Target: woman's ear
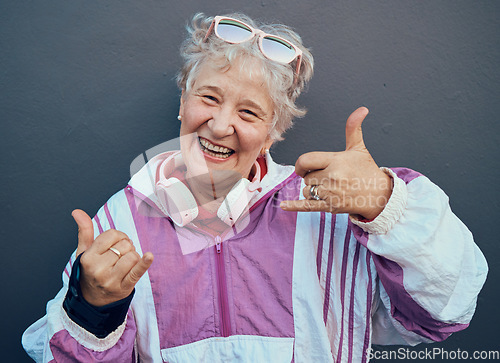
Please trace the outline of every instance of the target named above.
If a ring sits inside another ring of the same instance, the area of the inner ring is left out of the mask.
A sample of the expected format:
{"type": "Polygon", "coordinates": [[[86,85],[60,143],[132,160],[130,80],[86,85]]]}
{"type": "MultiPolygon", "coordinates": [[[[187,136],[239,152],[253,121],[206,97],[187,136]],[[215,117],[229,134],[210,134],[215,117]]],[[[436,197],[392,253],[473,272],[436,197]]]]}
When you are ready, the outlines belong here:
{"type": "Polygon", "coordinates": [[[264,146],[268,151],[274,142],[274,140],[268,135],[265,142],[264,146]]]}
{"type": "Polygon", "coordinates": [[[179,114],[178,119],[181,120],[182,120],[182,118],[184,111],[183,112],[184,106],[184,98],[185,94],[184,90],[182,90],[180,100],[179,114]]]}
{"type": "Polygon", "coordinates": [[[270,136],[267,136],[267,137],[262,148],[260,152],[261,155],[265,155],[266,151],[268,151],[274,142],[274,140],[272,140],[270,136]]]}

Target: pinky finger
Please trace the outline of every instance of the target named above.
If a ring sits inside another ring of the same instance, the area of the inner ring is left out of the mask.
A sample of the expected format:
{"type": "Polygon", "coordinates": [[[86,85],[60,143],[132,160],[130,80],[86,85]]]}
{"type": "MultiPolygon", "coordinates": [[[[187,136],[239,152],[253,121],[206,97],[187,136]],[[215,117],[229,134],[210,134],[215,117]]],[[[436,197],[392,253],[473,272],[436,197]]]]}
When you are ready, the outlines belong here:
{"type": "Polygon", "coordinates": [[[143,256],[137,263],[122,280],[122,286],[126,289],[132,289],[139,280],[144,274],[148,270],[152,263],[154,258],[153,254],[150,252],[146,252],[143,256]]]}

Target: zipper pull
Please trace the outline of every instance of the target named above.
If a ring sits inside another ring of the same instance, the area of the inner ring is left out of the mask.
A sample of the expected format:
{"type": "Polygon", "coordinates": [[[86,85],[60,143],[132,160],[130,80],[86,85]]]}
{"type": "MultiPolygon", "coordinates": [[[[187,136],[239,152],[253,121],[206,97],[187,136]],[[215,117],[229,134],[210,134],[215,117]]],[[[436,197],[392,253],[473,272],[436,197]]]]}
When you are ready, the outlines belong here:
{"type": "Polygon", "coordinates": [[[221,238],[220,236],[216,236],[215,240],[216,244],[216,251],[219,255],[221,252],[221,238]]]}

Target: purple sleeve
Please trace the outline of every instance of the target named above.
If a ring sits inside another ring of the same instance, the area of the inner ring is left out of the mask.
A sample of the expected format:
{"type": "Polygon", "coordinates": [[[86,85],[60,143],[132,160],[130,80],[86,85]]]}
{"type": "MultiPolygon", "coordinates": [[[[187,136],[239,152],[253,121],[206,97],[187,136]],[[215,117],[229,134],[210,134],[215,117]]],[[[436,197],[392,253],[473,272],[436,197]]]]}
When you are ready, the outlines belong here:
{"type": "Polygon", "coordinates": [[[439,321],[431,317],[430,313],[416,303],[406,290],[403,284],[403,270],[397,263],[377,255],[372,255],[380,281],[391,300],[391,315],[408,330],[433,341],[442,341],[449,337],[452,333],[465,329],[469,324],[450,324],[439,321]]]}
{"type": "MultiPolygon", "coordinates": [[[[474,312],[477,295],[486,277],[487,265],[483,255],[473,241],[472,235],[465,226],[451,211],[446,194],[424,176],[410,169],[402,168],[391,169],[405,186],[401,188],[407,196],[402,198],[401,209],[390,222],[392,227],[384,233],[374,234],[368,229],[357,225],[353,226],[353,233],[358,242],[370,250],[380,284],[379,320],[383,329],[392,324],[395,333],[411,344],[421,341],[442,341],[453,333],[464,329],[468,326],[474,312]]],[[[378,344],[383,344],[386,337],[391,335],[384,332],[384,336],[378,344]]]]}
{"type": "MultiPolygon", "coordinates": [[[[111,348],[103,350],[104,346],[100,347],[94,340],[92,348],[87,344],[74,338],[67,330],[62,330],[53,335],[49,342],[51,352],[55,362],[67,362],[71,361],[88,362],[136,362],[134,344],[136,329],[134,319],[129,315],[124,332],[116,343],[111,348]]],[[[83,335],[81,340],[86,340],[83,335]]]]}

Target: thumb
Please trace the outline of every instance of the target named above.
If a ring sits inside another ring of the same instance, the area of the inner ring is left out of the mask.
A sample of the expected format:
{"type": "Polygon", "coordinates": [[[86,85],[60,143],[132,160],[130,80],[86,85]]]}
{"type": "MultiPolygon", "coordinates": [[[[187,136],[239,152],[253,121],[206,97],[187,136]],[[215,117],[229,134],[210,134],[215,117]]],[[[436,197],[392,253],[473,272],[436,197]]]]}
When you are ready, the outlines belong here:
{"type": "Polygon", "coordinates": [[[355,149],[365,149],[362,131],[362,125],[363,121],[370,111],[365,107],[360,107],[351,114],[347,120],[346,125],[345,131],[346,135],[346,150],[355,149]]]}
{"type": "Polygon", "coordinates": [[[94,240],[94,233],[93,224],[91,219],[86,212],[82,210],[76,209],[72,213],[72,217],[73,217],[78,226],[78,239],[77,256],[82,253],[86,251],[92,244],[94,240]]]}

